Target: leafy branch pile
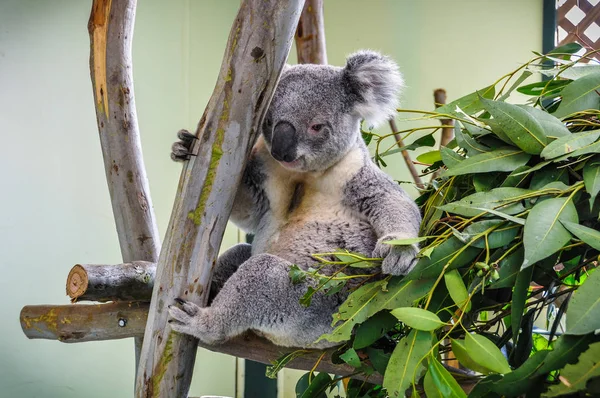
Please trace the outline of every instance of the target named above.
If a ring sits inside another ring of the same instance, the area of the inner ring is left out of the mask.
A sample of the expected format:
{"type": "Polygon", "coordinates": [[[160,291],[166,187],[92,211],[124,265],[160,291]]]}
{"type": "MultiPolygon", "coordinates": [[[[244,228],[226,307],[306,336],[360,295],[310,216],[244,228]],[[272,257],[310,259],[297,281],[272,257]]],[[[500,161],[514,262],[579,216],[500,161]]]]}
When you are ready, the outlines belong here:
{"type": "MultiPolygon", "coordinates": [[[[401,111],[421,114],[413,120],[427,120],[429,125],[403,131],[405,138],[416,132],[427,132],[404,149],[433,146],[438,119],[454,119],[455,139],[446,147],[423,154],[416,159],[428,165],[424,174],[440,171],[440,175],[418,199],[423,215],[419,261],[410,275],[360,283],[333,316],[333,332],[320,338],[342,344],[332,360],[345,362],[374,381],[383,374],[383,385],[351,380],[346,392],[348,397],[398,397],[425,392],[428,397],[466,397],[462,387],[474,386],[468,397],[507,396],[557,396],[567,394],[600,394],[600,328],[600,272],[595,272],[600,250],[600,64],[583,64],[595,55],[571,56],[581,48],[573,43],[537,57],[485,88],[439,108],[433,112],[401,111]],[[516,91],[529,98],[526,104],[517,105],[505,101],[516,91]],[[545,81],[524,85],[525,79],[543,74],[545,81]]],[[[339,382],[328,375],[309,372],[298,384],[298,397],[320,397],[339,382]]],[[[375,140],[375,161],[385,166],[384,157],[401,150],[390,145],[385,149],[387,136],[365,133],[366,141],[375,140]]],[[[318,288],[337,290],[348,277],[345,273],[329,279],[314,271],[310,276],[319,279],[318,288]]],[[[355,257],[346,262],[338,256],[344,266],[359,261],[355,257]]],[[[415,241],[396,241],[389,244],[404,245],[415,241]]],[[[309,305],[310,291],[303,304],[309,305]]]]}

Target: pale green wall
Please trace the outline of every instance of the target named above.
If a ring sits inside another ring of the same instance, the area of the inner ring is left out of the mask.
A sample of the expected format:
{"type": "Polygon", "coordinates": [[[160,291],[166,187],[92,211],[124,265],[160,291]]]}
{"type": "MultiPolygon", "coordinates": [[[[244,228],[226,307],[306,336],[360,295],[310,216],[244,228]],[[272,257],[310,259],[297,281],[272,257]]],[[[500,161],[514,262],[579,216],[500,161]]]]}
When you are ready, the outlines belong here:
{"type": "MultiPolygon", "coordinates": [[[[0,243],[0,319],[4,320],[0,341],[0,397],[131,397],[133,381],[133,349],[131,340],[66,345],[51,341],[29,341],[23,336],[17,318],[22,305],[48,303],[65,304],[64,281],[71,266],[76,262],[119,263],[120,257],[97,137],[88,68],[89,43],[86,28],[90,1],[66,0],[0,0],[0,243]]],[[[403,96],[404,107],[430,109],[433,89],[444,86],[452,99],[483,86],[529,58],[530,51],[541,49],[541,0],[385,0],[326,0],[327,43],[330,63],[341,65],[346,54],[360,48],[374,48],[389,54],[400,63],[408,85],[403,96]]],[[[238,0],[140,0],[134,43],[135,91],[147,169],[160,230],[165,232],[180,170],[167,156],[175,131],[183,127],[194,128],[211,94],[231,22],[236,12],[238,0]]],[[[234,394],[234,359],[201,351],[191,394],[234,394]]],[[[409,179],[399,158],[388,168],[397,179],[409,179]]],[[[236,241],[235,231],[229,231],[223,246],[228,247],[236,241]]],[[[285,376],[286,391],[293,391],[293,373],[285,376]]]]}

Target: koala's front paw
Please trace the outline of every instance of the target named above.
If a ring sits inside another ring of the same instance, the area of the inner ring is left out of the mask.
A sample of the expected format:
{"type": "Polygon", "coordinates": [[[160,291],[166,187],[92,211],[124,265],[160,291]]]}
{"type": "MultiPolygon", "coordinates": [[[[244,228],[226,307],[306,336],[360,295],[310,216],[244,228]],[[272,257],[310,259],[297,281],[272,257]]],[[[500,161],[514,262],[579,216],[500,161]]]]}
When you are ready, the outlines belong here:
{"type": "Polygon", "coordinates": [[[388,234],[379,239],[373,252],[372,256],[378,258],[383,258],[382,267],[382,272],[385,274],[396,275],[406,275],[413,269],[417,261],[416,256],[419,250],[417,244],[402,246],[395,246],[384,243],[383,242],[391,240],[407,238],[406,234],[399,233],[395,234],[388,234]]]}
{"type": "Polygon", "coordinates": [[[175,142],[172,146],[171,159],[175,161],[184,161],[189,160],[191,156],[195,156],[191,152],[194,141],[198,139],[195,135],[184,129],[181,129],[177,134],[179,141],[175,142]]]}
{"type": "Polygon", "coordinates": [[[168,322],[173,330],[177,332],[187,334],[195,337],[208,344],[214,344],[224,339],[214,333],[216,331],[209,326],[209,319],[208,308],[202,308],[193,303],[177,298],[175,300],[178,305],[168,305],[169,317],[168,322]]]}

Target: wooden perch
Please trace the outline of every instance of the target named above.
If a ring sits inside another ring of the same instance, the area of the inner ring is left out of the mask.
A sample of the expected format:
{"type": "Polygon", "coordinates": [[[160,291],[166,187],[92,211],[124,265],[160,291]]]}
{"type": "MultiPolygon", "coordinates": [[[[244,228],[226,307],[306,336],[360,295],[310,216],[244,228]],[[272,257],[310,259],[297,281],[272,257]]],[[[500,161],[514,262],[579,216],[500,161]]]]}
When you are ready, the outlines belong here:
{"type": "Polygon", "coordinates": [[[50,305],[26,306],[21,310],[20,317],[21,326],[24,333],[29,339],[44,339],[57,340],[67,343],[119,339],[131,337],[142,337],[147,317],[149,304],[137,302],[121,302],[117,303],[88,305],[64,305],[54,306],[50,305]]]}
{"type": "Polygon", "coordinates": [[[297,60],[299,64],[327,64],[327,58],[325,36],[323,8],[323,0],[306,0],[296,31],[295,39],[297,54],[297,60]]]}
{"type": "MultiPolygon", "coordinates": [[[[20,315],[22,330],[29,339],[40,339],[57,340],[66,343],[107,340],[131,337],[142,337],[148,312],[149,303],[120,303],[89,305],[78,304],[57,306],[45,305],[24,307],[20,315]]],[[[201,343],[198,345],[209,350],[259,362],[269,364],[285,354],[298,350],[298,348],[280,347],[249,332],[223,344],[212,346],[201,343]]],[[[330,349],[315,370],[343,376],[354,373],[354,369],[346,364],[331,364],[331,355],[336,349],[330,349]]],[[[306,353],[287,364],[286,367],[296,369],[311,370],[323,352],[319,350],[306,350],[306,353]]],[[[381,375],[371,375],[368,381],[381,383],[382,379],[381,375]]],[[[364,380],[364,374],[356,377],[364,380]]]]}
{"type": "Polygon", "coordinates": [[[231,30],[217,83],[206,110],[199,123],[196,134],[200,139],[194,145],[192,158],[184,166],[170,222],[160,256],[136,382],[136,397],[187,397],[195,358],[197,340],[190,336],[175,333],[168,327],[166,306],[179,296],[200,305],[206,305],[212,272],[243,168],[260,129],[260,123],[266,111],[290,48],[303,4],[302,0],[244,0],[231,30]]]}
{"type": "MultiPolygon", "coordinates": [[[[142,261],[157,262],[160,248],[160,241],[143,160],[135,102],[132,69],[132,43],[137,0],[94,0],[88,24],[90,40],[90,68],[96,114],[105,169],[123,262],[142,261]]],[[[141,340],[135,340],[136,369],[141,349],[141,340]]]]}
{"type": "MultiPolygon", "coordinates": [[[[441,119],[440,121],[443,127],[440,139],[440,148],[444,147],[454,138],[454,134],[453,130],[454,126],[454,122],[453,119],[441,119]]],[[[445,89],[435,89],[434,92],[434,107],[437,108],[441,106],[446,104],[447,95],[445,89]]],[[[440,173],[439,169],[431,175],[431,182],[438,177],[440,173]]]]}
{"type": "Polygon", "coordinates": [[[102,265],[76,264],[69,273],[66,284],[66,291],[72,302],[85,300],[102,302],[113,301],[150,301],[155,277],[156,263],[142,261],[133,261],[135,262],[115,265],[102,265]]]}

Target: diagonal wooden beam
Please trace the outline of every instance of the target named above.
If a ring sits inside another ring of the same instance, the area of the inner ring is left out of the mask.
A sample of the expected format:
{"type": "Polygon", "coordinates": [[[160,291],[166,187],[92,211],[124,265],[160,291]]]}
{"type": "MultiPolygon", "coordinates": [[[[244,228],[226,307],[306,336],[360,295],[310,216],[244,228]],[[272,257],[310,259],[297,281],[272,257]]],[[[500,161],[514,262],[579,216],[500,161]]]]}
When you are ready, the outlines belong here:
{"type": "Polygon", "coordinates": [[[136,397],[187,397],[196,353],[197,340],[190,336],[173,333],[167,323],[167,306],[178,296],[200,305],[206,305],[212,272],[243,168],[260,129],[260,124],[288,55],[303,4],[303,0],[244,0],[232,27],[217,83],[206,110],[199,123],[196,133],[199,139],[193,149],[194,157],[184,166],[166,238],[161,251],[136,382],[136,397]]]}

